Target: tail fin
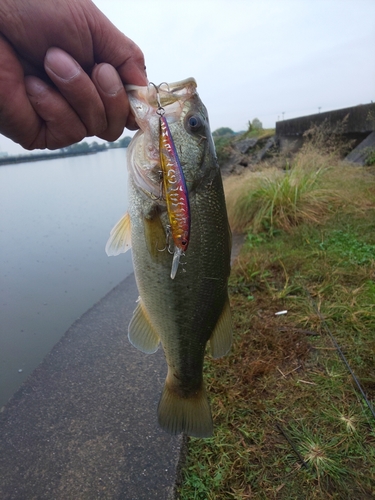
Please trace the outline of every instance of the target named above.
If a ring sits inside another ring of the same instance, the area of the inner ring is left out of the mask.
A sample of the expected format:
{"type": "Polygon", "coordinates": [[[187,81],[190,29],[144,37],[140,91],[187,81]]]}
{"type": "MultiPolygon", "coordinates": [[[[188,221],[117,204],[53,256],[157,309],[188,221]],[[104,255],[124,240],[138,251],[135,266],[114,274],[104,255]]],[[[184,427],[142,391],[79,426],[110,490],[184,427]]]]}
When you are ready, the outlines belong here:
{"type": "Polygon", "coordinates": [[[205,438],[212,436],[213,430],[212,418],[209,404],[203,384],[200,390],[195,394],[190,397],[183,398],[170,388],[167,381],[166,382],[160,400],[158,408],[158,419],[160,427],[171,434],[176,434],[183,432],[190,436],[205,438]]]}

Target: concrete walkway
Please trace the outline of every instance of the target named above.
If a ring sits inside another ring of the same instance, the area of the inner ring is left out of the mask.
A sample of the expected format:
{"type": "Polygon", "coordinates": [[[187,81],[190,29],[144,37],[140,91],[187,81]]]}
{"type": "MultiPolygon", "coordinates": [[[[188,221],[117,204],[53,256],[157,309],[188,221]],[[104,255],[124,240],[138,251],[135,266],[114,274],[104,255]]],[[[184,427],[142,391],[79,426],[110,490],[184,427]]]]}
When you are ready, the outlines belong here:
{"type": "Polygon", "coordinates": [[[133,274],[131,275],[77,321],[8,403],[0,415],[0,499],[5,500],[83,500],[106,499],[133,500],[168,499],[173,498],[183,440],[181,436],[171,436],[158,429],[156,410],[166,373],[166,365],[162,349],[152,355],[145,355],[131,346],[127,338],[127,328],[138,294],[133,274]]]}

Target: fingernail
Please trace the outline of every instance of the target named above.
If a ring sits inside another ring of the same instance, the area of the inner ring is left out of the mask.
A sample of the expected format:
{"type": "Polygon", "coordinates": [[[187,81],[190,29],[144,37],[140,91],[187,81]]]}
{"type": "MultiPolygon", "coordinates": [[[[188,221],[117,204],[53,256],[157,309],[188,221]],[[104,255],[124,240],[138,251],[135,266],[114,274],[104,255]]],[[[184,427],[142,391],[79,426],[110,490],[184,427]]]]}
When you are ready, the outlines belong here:
{"type": "Polygon", "coordinates": [[[68,81],[74,78],[80,71],[80,67],[74,59],[69,55],[65,52],[58,48],[52,46],[47,52],[45,58],[45,64],[55,75],[64,80],[68,81]]]}
{"type": "Polygon", "coordinates": [[[103,92],[109,95],[115,95],[123,88],[123,84],[115,68],[109,64],[103,62],[97,70],[97,76],[96,74],[97,81],[100,87],[103,92]]]}

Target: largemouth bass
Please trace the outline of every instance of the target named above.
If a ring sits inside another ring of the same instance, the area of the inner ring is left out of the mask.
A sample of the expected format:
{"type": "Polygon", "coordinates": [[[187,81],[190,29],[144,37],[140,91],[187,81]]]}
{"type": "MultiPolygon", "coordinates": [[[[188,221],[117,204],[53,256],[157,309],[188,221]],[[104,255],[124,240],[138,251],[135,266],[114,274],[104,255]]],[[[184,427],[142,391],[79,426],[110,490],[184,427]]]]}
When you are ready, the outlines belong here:
{"type": "Polygon", "coordinates": [[[115,255],[131,247],[135,275],[140,297],[128,330],[129,341],[144,353],[156,352],[161,341],[168,365],[168,373],[158,408],[158,419],[160,427],[173,434],[182,432],[195,437],[210,437],[213,431],[212,417],[203,381],[203,365],[206,343],[210,341],[211,355],[216,358],[225,355],[231,347],[232,326],[227,287],[230,270],[231,235],[228,222],[221,176],[217,161],[206,109],[197,93],[195,80],[191,78],[177,83],[160,85],[156,90],[152,87],[127,86],[130,105],[140,129],[133,138],[127,153],[129,176],[129,211],[112,230],[106,249],[109,255],[115,255]],[[189,245],[181,256],[171,280],[171,268],[176,247],[171,234],[170,211],[174,211],[173,204],[167,209],[164,176],[169,175],[162,158],[160,135],[160,109],[161,105],[181,167],[189,203],[189,245]]]}

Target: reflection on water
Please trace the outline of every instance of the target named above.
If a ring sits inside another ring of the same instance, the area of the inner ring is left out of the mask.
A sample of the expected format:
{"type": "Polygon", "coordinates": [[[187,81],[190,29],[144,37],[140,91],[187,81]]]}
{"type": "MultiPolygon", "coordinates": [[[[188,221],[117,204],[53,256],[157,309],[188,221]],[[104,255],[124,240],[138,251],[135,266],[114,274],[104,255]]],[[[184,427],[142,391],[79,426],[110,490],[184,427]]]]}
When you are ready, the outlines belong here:
{"type": "Polygon", "coordinates": [[[127,209],[127,174],[125,149],[115,149],[97,154],[0,167],[0,329],[0,406],[5,403],[31,371],[35,368],[72,323],[128,275],[132,272],[131,252],[115,257],[107,257],[104,249],[110,230],[127,209]]]}

